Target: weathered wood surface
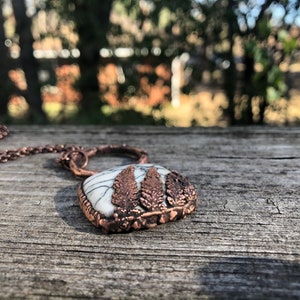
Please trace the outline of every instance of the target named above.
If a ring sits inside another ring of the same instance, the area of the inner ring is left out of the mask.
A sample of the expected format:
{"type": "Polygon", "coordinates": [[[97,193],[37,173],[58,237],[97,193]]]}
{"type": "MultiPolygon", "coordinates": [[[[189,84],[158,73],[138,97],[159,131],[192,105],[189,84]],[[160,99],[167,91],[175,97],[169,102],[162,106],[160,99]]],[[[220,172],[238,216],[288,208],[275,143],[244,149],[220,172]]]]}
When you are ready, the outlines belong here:
{"type": "MultiPolygon", "coordinates": [[[[166,224],[153,229],[125,234],[103,235],[86,220],[77,204],[76,189],[79,180],[55,164],[56,154],[37,155],[0,165],[0,299],[59,299],[63,298],[92,299],[300,299],[300,128],[277,128],[183,129],[151,127],[13,127],[11,136],[0,143],[1,149],[30,145],[71,143],[91,146],[96,144],[125,143],[147,149],[152,161],[186,175],[199,191],[199,207],[194,214],[181,221],[166,224]]],[[[92,160],[93,168],[104,169],[130,161],[119,158],[100,158],[92,160]]]]}

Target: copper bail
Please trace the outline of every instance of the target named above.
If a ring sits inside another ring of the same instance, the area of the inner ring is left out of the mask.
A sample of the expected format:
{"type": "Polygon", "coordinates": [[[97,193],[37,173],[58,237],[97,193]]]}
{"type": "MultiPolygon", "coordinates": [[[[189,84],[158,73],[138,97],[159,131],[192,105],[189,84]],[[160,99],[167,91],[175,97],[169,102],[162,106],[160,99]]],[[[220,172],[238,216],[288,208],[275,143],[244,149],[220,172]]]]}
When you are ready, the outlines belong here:
{"type": "Polygon", "coordinates": [[[72,149],[62,153],[60,158],[58,159],[58,163],[65,168],[71,171],[75,176],[80,177],[88,177],[98,173],[97,171],[87,170],[85,168],[88,164],[88,159],[98,154],[107,155],[118,155],[127,156],[136,159],[136,164],[145,163],[149,163],[149,158],[147,152],[139,148],[127,146],[128,145],[106,145],[102,146],[94,147],[89,149],[85,149],[80,147],[72,149]]]}

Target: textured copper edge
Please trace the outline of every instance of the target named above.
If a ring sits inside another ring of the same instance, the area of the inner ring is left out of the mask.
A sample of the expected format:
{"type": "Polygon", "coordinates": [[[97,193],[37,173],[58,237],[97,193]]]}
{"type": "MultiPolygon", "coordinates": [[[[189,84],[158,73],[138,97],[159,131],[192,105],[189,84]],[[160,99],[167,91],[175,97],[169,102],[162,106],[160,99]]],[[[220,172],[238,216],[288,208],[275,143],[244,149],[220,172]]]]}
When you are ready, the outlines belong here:
{"type": "Polygon", "coordinates": [[[78,193],[79,205],[87,218],[91,223],[97,227],[100,227],[103,233],[113,233],[128,232],[134,230],[139,230],[157,227],[155,226],[184,218],[195,210],[197,206],[197,195],[194,186],[188,182],[186,178],[175,172],[169,173],[176,178],[179,177],[184,179],[184,190],[187,194],[186,204],[173,206],[169,204],[162,209],[153,211],[148,211],[144,212],[138,209],[134,209],[130,211],[130,215],[128,212],[123,212],[116,208],[113,217],[107,217],[94,209],[91,203],[87,198],[83,190],[83,183],[80,184],[78,188],[78,193]]]}

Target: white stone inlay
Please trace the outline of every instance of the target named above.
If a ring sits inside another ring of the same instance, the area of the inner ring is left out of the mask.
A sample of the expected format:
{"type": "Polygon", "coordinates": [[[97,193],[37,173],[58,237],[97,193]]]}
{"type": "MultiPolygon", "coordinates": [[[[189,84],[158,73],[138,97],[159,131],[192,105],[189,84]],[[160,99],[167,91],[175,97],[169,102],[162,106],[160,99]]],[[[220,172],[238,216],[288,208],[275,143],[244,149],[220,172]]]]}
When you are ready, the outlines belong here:
{"type": "MultiPolygon", "coordinates": [[[[83,184],[83,190],[87,198],[91,203],[94,209],[98,211],[108,217],[112,216],[115,208],[115,206],[111,202],[113,192],[114,194],[113,184],[116,177],[120,172],[130,165],[128,165],[112,168],[96,174],[86,179],[83,184]]],[[[134,174],[139,190],[141,187],[141,183],[145,177],[149,169],[153,166],[156,168],[161,177],[164,186],[166,175],[171,172],[162,166],[153,164],[133,164],[135,169],[134,174]]]]}

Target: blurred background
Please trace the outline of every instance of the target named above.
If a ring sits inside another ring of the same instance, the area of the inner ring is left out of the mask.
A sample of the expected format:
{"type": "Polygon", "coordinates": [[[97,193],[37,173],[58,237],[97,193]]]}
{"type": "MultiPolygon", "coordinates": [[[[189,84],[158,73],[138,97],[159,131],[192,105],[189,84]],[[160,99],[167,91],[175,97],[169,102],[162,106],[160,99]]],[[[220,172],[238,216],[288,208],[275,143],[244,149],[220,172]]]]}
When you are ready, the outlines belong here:
{"type": "Polygon", "coordinates": [[[0,123],[41,124],[54,123],[65,124],[149,124],[172,126],[226,126],[242,124],[300,125],[300,9],[298,0],[148,0],[0,0],[1,7],[0,20],[0,123]]]}

